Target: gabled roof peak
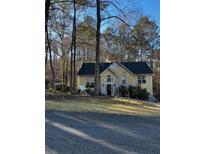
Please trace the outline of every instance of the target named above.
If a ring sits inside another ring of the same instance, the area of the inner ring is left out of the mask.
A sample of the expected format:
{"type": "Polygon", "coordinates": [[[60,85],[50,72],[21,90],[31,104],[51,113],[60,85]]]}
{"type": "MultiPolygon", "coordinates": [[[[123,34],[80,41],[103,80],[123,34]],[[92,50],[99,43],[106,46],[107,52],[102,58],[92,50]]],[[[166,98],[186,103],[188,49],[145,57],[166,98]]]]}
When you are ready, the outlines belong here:
{"type": "MultiPolygon", "coordinates": [[[[100,74],[106,69],[113,63],[118,63],[122,65],[131,72],[135,74],[151,74],[153,73],[151,69],[149,67],[146,62],[118,62],[112,61],[114,62],[110,62],[100,63],[100,74]]],[[[94,75],[95,71],[95,63],[83,63],[81,68],[78,73],[78,75],[94,75]]]]}

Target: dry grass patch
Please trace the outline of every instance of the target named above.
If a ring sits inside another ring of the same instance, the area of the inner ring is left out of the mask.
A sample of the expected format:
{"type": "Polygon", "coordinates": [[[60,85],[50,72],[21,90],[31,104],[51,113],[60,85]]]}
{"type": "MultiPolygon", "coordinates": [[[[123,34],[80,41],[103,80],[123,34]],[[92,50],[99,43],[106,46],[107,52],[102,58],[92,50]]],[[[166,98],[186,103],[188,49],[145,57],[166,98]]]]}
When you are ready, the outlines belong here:
{"type": "Polygon", "coordinates": [[[157,118],[160,114],[160,108],[156,106],[152,106],[141,103],[136,103],[138,102],[131,101],[124,99],[125,100],[115,98],[99,97],[100,98],[94,97],[90,97],[84,98],[79,97],[79,98],[68,99],[60,100],[47,100],[46,103],[46,109],[49,110],[67,111],[70,112],[93,112],[102,113],[121,114],[131,115],[150,116],[157,116],[157,118]]]}

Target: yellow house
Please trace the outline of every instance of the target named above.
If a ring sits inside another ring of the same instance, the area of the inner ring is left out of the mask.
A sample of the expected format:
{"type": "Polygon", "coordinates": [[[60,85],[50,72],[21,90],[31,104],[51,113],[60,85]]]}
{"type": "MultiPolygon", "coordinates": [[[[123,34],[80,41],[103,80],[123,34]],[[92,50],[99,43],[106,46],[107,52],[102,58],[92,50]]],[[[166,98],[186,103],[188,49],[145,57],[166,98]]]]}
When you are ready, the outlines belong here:
{"type": "MultiPolygon", "coordinates": [[[[127,86],[135,86],[139,85],[143,88],[146,88],[150,95],[153,95],[152,76],[153,72],[152,71],[146,63],[147,62],[113,62],[111,63],[101,63],[100,66],[100,76],[101,94],[108,95],[113,95],[111,96],[117,95],[117,89],[122,85],[129,87],[127,86]]],[[[86,88],[87,83],[88,84],[94,86],[94,82],[95,76],[94,77],[95,69],[95,63],[83,63],[82,66],[77,75],[77,88],[82,90],[83,92],[86,88]]]]}

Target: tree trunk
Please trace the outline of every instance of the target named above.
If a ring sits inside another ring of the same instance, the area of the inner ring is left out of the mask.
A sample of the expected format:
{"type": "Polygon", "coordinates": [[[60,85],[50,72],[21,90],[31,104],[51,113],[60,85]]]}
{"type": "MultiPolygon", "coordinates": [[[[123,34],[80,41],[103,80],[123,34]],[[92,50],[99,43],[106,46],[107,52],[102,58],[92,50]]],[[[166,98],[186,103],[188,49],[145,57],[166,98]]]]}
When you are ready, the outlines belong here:
{"type": "Polygon", "coordinates": [[[99,74],[100,58],[100,27],[101,23],[100,10],[100,0],[96,0],[97,10],[96,8],[97,22],[96,38],[96,57],[95,72],[95,95],[97,95],[97,97],[100,93],[100,78],[99,74]]]}
{"type": "Polygon", "coordinates": [[[49,38],[48,33],[48,20],[49,14],[50,0],[46,0],[45,9],[45,33],[47,46],[46,49],[45,64],[46,67],[47,59],[47,54],[49,50],[49,55],[50,65],[52,73],[52,87],[55,92],[55,74],[52,62],[52,58],[51,47],[49,38]]]}
{"type": "MultiPolygon", "coordinates": [[[[46,68],[48,56],[48,50],[46,46],[45,55],[45,68],[46,68]]],[[[46,41],[47,43],[47,40],[46,41]]]]}
{"type": "Polygon", "coordinates": [[[153,49],[151,49],[150,58],[150,67],[152,71],[153,69],[153,49]]]}
{"type": "Polygon", "coordinates": [[[52,87],[54,91],[56,90],[55,85],[55,73],[52,62],[52,58],[51,47],[49,38],[48,34],[48,30],[46,27],[46,34],[48,46],[49,54],[50,65],[52,74],[52,87]]]}
{"type": "MultiPolygon", "coordinates": [[[[65,58],[64,51],[61,58],[61,65],[62,79],[62,87],[61,91],[64,92],[65,91],[64,86],[65,88],[65,58]]],[[[63,51],[63,50],[62,49],[62,51],[63,51]]]]}
{"type": "Polygon", "coordinates": [[[46,0],[45,3],[45,35],[46,39],[45,39],[47,44],[45,50],[45,68],[46,68],[48,57],[48,46],[47,33],[46,35],[48,24],[49,10],[50,4],[50,0],[46,0]]]}
{"type": "MultiPolygon", "coordinates": [[[[70,63],[71,67],[70,74],[70,90],[72,95],[73,91],[73,40],[71,43],[71,59],[70,63]]],[[[72,33],[72,35],[73,35],[73,34],[72,33]]]]}
{"type": "Polygon", "coordinates": [[[74,13],[73,26],[74,33],[73,40],[74,38],[73,42],[74,56],[73,54],[74,58],[73,56],[74,60],[74,65],[73,63],[74,67],[73,71],[74,75],[74,79],[73,83],[74,81],[73,85],[74,91],[74,95],[76,95],[76,7],[75,0],[73,0],[74,4],[73,2],[74,9],[74,13]]]}
{"type": "Polygon", "coordinates": [[[71,72],[70,87],[72,96],[74,94],[76,94],[76,75],[75,70],[76,72],[75,68],[76,70],[75,64],[76,66],[75,62],[76,60],[75,56],[76,58],[76,5],[75,0],[73,0],[73,10],[74,8],[73,12],[74,10],[73,14],[74,12],[73,21],[73,28],[72,35],[71,50],[71,72]]]}
{"type": "Polygon", "coordinates": [[[67,92],[68,88],[67,90],[68,84],[67,85],[68,81],[68,59],[66,59],[66,67],[65,80],[65,89],[67,92]]]}

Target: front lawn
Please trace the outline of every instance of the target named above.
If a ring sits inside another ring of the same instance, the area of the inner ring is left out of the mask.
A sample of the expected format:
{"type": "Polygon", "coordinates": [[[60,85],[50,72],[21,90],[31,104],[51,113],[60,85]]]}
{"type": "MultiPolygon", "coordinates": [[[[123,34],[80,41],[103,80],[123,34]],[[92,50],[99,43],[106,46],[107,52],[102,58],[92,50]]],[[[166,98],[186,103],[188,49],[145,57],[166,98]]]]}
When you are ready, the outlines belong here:
{"type": "Polygon", "coordinates": [[[46,106],[45,104],[46,110],[66,111],[71,112],[92,112],[103,113],[132,115],[143,116],[148,116],[159,117],[160,113],[160,107],[158,106],[148,104],[134,101],[125,99],[108,97],[79,97],[75,96],[77,97],[63,97],[55,99],[52,99],[46,100],[46,106]]]}

